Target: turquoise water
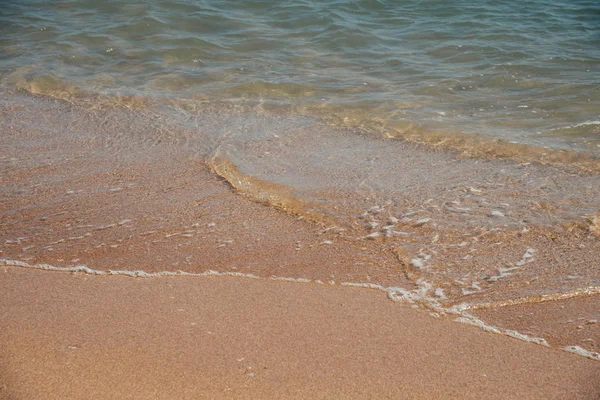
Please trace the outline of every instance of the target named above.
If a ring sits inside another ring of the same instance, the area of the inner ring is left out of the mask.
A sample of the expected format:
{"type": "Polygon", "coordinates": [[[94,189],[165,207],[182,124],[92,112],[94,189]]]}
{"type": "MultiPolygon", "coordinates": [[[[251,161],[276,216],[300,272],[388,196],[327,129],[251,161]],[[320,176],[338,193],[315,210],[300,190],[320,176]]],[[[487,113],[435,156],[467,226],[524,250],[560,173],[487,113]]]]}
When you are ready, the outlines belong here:
{"type": "Polygon", "coordinates": [[[369,120],[381,122],[383,127],[417,126],[441,132],[475,133],[521,143],[578,150],[600,154],[600,4],[596,1],[405,1],[297,1],[193,1],[189,0],[132,2],[112,0],[10,1],[0,3],[0,78],[4,87],[17,87],[44,93],[78,90],[106,94],[130,94],[209,101],[215,100],[238,101],[279,109],[333,115],[360,125],[369,120]]]}

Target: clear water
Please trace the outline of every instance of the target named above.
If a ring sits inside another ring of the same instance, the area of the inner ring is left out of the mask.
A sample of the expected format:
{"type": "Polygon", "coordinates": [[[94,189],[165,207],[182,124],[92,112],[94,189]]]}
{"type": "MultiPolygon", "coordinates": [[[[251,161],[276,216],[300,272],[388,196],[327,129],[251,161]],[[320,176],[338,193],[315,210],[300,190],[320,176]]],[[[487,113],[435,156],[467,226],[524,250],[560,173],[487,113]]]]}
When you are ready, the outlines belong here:
{"type": "Polygon", "coordinates": [[[65,91],[65,87],[106,94],[120,93],[198,100],[241,100],[273,108],[332,115],[361,124],[368,120],[380,122],[386,130],[411,124],[442,132],[474,133],[521,143],[576,150],[600,154],[600,3],[594,0],[470,1],[409,0],[405,1],[378,0],[260,1],[191,0],[130,2],[119,0],[64,0],[51,2],[38,0],[4,1],[0,4],[0,77],[5,87],[19,87],[39,92],[65,91]]]}

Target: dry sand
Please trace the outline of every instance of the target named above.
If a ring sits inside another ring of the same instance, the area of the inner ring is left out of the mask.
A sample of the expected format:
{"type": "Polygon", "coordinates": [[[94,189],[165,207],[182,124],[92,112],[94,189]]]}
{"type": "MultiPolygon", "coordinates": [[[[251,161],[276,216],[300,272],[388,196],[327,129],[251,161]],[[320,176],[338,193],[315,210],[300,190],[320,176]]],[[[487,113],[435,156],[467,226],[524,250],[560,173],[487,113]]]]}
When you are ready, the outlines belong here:
{"type": "Polygon", "coordinates": [[[382,398],[592,399],[600,397],[600,363],[570,354],[496,335],[446,320],[437,320],[407,306],[387,301],[382,293],[368,289],[283,282],[231,277],[186,277],[136,278],[51,272],[5,267],[0,273],[0,379],[0,399],[96,399],[299,398],[382,398]]]}

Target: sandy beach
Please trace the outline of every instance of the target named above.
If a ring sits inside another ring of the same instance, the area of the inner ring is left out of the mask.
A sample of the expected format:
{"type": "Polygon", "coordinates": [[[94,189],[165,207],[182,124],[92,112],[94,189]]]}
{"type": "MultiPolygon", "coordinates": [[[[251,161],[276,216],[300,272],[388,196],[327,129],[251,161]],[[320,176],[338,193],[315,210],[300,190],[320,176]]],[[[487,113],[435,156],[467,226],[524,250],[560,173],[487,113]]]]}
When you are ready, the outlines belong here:
{"type": "Polygon", "coordinates": [[[383,293],[363,288],[334,287],[233,277],[165,277],[155,278],[105,277],[4,267],[0,273],[0,342],[5,344],[0,349],[0,398],[5,399],[125,399],[268,398],[525,399],[595,399],[600,395],[600,364],[589,359],[481,331],[475,327],[432,318],[407,306],[387,301],[383,293]]]}
{"type": "Polygon", "coordinates": [[[151,0],[135,2],[120,0],[0,1],[0,400],[91,399],[533,399],[600,400],[600,0],[523,2],[415,0],[231,1],[151,0]]]}
{"type": "Polygon", "coordinates": [[[593,219],[575,217],[598,205],[597,176],[551,166],[508,161],[459,159],[455,154],[333,129],[304,117],[245,113],[212,106],[180,120],[165,107],[74,104],[41,96],[7,93],[0,103],[1,156],[0,246],[0,399],[282,398],[403,398],[592,399],[600,397],[600,382],[597,268],[599,244],[593,219]],[[238,136],[228,133],[231,125],[257,131],[238,136]],[[161,273],[203,275],[130,277],[161,273]],[[366,159],[355,159],[354,148],[360,148],[366,159]],[[43,269],[77,269],[81,272],[49,271],[43,269]],[[581,350],[577,356],[564,348],[581,350]]]}

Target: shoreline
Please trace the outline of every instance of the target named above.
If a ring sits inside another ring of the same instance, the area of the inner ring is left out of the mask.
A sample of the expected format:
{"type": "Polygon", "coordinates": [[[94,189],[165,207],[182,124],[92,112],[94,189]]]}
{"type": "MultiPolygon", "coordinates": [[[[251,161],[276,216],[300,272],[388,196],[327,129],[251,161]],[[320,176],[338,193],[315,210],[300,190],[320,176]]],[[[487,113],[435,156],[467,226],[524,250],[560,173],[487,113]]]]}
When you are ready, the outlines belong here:
{"type": "MultiPolygon", "coordinates": [[[[503,336],[557,350],[569,352],[596,361],[600,361],[600,353],[587,350],[575,345],[571,345],[563,343],[564,347],[550,346],[544,337],[538,337],[524,334],[512,329],[491,325],[483,321],[480,316],[490,317],[496,314],[502,315],[503,307],[498,308],[486,307],[480,308],[462,304],[448,308],[444,307],[433,299],[426,296],[427,290],[423,286],[411,291],[402,288],[394,287],[386,287],[373,283],[323,281],[300,278],[271,276],[265,277],[237,272],[208,270],[203,272],[193,273],[180,270],[172,271],[146,272],[142,270],[99,270],[91,269],[84,265],[79,265],[72,267],[56,267],[46,264],[31,265],[20,261],[0,259],[0,267],[19,268],[49,272],[67,273],[109,277],[118,276],[129,278],[155,279],[160,278],[195,278],[218,277],[240,278],[256,280],[305,284],[310,284],[325,287],[351,287],[359,289],[367,289],[384,293],[389,301],[410,306],[434,318],[440,318],[474,326],[486,332],[503,336]]],[[[582,299],[576,295],[548,301],[555,304],[561,300],[586,301],[592,302],[585,308],[593,313],[595,304],[593,296],[599,294],[599,288],[590,288],[582,299]]],[[[516,303],[512,306],[531,306],[535,308],[548,307],[547,302],[516,303]]],[[[590,320],[589,325],[595,325],[598,320],[590,320]]],[[[506,322],[500,319],[500,323],[506,322]]]]}

